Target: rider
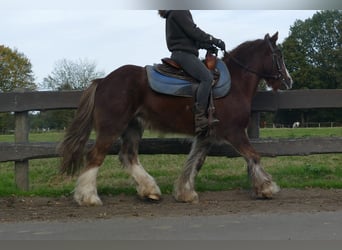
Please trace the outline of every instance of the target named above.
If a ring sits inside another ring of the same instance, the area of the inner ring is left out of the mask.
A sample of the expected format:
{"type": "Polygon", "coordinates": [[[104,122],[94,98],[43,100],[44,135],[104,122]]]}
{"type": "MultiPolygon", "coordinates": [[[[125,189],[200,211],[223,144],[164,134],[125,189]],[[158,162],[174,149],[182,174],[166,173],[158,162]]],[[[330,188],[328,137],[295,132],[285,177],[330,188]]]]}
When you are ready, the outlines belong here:
{"type": "Polygon", "coordinates": [[[198,49],[212,49],[214,45],[225,51],[225,44],[222,40],[215,38],[201,30],[194,22],[190,10],[159,10],[158,12],[161,17],[166,19],[166,38],[167,46],[171,53],[171,58],[182,67],[182,69],[194,78],[199,81],[199,86],[195,98],[196,98],[194,108],[195,132],[197,135],[206,133],[209,126],[215,125],[220,121],[214,118],[209,125],[207,110],[208,108],[210,94],[213,80],[213,76],[198,57],[199,54],[198,49]]]}

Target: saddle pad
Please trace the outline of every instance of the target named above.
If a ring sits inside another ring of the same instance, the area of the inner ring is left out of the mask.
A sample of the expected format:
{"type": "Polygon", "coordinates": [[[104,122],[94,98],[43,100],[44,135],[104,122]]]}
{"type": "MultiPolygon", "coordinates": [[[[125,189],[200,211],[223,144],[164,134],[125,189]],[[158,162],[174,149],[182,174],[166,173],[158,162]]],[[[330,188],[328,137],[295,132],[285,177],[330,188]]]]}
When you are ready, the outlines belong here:
{"type": "MultiPolygon", "coordinates": [[[[150,87],[155,91],[162,94],[184,97],[193,97],[193,86],[195,84],[188,81],[164,75],[156,71],[151,65],[147,65],[146,70],[150,87]]],[[[230,89],[231,85],[231,79],[230,74],[225,64],[222,60],[218,59],[216,67],[220,73],[220,77],[213,89],[213,94],[215,99],[223,97],[227,95],[230,89]]]]}

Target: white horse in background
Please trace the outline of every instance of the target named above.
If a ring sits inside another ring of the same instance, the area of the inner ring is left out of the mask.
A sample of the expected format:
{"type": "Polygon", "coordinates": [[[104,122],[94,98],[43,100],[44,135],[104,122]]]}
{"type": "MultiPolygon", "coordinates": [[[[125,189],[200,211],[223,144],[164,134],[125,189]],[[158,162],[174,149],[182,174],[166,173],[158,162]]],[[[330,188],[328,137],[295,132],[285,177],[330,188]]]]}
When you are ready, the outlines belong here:
{"type": "Polygon", "coordinates": [[[292,126],[292,128],[298,128],[300,126],[300,122],[296,121],[298,122],[294,122],[292,126]]]}

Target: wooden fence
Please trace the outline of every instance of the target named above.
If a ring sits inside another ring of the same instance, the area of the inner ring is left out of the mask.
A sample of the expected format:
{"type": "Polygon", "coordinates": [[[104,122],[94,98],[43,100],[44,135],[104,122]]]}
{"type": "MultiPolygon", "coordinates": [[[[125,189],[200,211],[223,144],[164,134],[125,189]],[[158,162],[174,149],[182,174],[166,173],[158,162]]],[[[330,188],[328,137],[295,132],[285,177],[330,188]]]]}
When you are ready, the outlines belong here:
{"type": "MultiPolygon", "coordinates": [[[[320,153],[342,153],[342,137],[291,139],[258,139],[259,135],[259,112],[272,112],[282,109],[301,109],[324,108],[342,108],[342,89],[336,90],[298,90],[274,92],[258,92],[253,101],[252,106],[252,110],[251,125],[248,131],[252,144],[261,155],[266,156],[295,155],[306,155],[320,153]]],[[[82,92],[81,91],[45,92],[31,92],[19,91],[8,93],[0,93],[0,112],[15,112],[15,143],[0,143],[0,162],[15,161],[15,180],[17,185],[20,189],[29,190],[28,172],[29,160],[33,159],[58,157],[55,150],[57,143],[49,143],[45,142],[33,143],[29,142],[28,137],[30,129],[28,118],[28,111],[62,109],[76,109],[82,92]]],[[[140,154],[186,154],[190,151],[191,139],[183,138],[174,138],[172,139],[143,139],[140,145],[140,154]]],[[[213,156],[227,156],[234,157],[239,156],[231,146],[227,145],[218,145],[213,147],[209,154],[213,156]]],[[[117,154],[119,150],[119,144],[117,141],[113,146],[109,154],[117,154]]],[[[89,148],[93,142],[89,142],[89,148]]]]}

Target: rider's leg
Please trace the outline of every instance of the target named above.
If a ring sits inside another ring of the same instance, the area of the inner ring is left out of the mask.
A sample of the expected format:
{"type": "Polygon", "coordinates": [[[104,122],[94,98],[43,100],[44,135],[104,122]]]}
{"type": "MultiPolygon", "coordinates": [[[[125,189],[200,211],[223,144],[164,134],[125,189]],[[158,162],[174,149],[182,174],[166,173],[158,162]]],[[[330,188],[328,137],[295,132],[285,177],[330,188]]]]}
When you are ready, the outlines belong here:
{"type": "Polygon", "coordinates": [[[173,51],[171,58],[179,64],[183,69],[186,72],[194,78],[199,81],[199,86],[197,90],[195,104],[194,108],[195,126],[195,134],[201,134],[207,132],[209,124],[207,114],[208,105],[211,88],[212,83],[213,79],[213,75],[199,59],[196,55],[182,51],[173,51]]]}

